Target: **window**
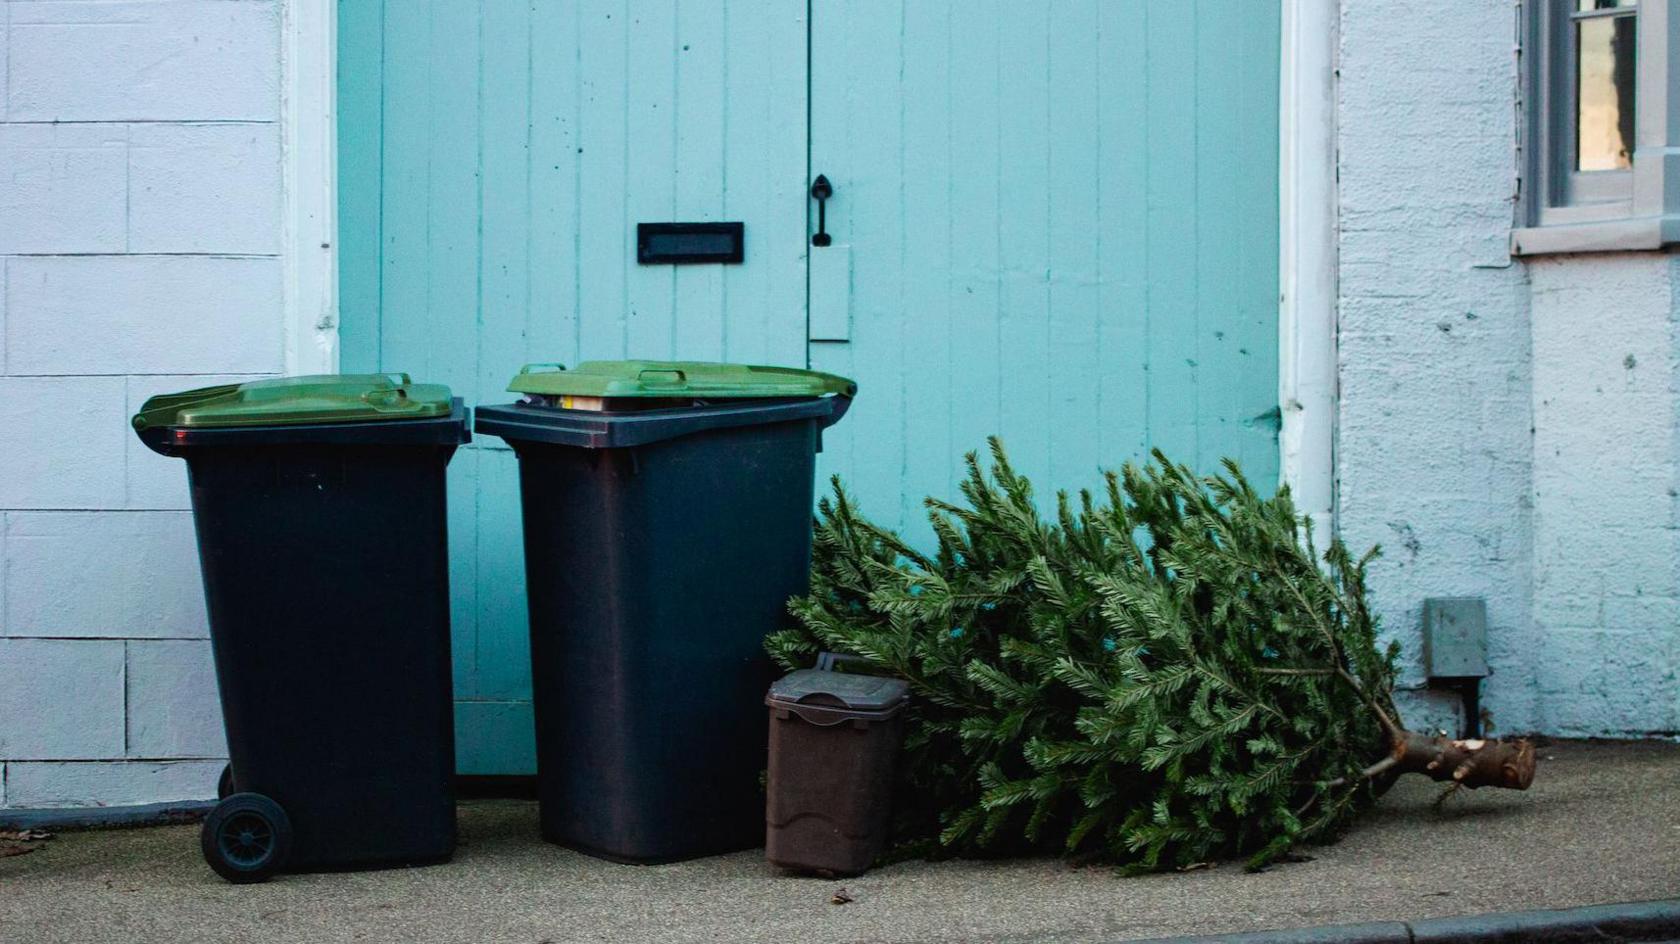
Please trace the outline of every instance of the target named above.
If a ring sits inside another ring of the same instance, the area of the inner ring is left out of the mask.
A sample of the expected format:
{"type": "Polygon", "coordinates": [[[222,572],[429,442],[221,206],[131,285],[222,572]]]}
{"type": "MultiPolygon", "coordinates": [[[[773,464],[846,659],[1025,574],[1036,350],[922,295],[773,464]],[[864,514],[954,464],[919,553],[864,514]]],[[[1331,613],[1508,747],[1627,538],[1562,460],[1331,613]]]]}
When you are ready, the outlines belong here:
{"type": "Polygon", "coordinates": [[[1668,119],[1670,6],[1680,8],[1680,0],[1529,0],[1524,60],[1528,64],[1523,207],[1512,240],[1513,253],[1527,253],[1654,248],[1680,240],[1680,192],[1680,165],[1674,161],[1680,149],[1672,146],[1668,119]]]}

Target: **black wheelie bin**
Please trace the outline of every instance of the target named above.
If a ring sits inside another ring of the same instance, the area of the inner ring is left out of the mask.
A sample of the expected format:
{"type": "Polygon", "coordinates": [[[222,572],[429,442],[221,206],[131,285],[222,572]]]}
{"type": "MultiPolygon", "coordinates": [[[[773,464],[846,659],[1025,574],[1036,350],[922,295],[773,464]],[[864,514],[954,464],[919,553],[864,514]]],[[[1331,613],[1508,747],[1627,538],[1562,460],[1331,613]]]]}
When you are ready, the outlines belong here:
{"type": "Polygon", "coordinates": [[[445,861],[455,848],[454,762],[444,470],[457,447],[470,439],[467,412],[446,386],[413,384],[407,375],[330,375],[271,379],[152,397],[132,420],[139,437],[151,450],[186,460],[230,763],[201,834],[203,855],[214,870],[233,883],[261,881],[276,872],[445,861]]]}
{"type": "Polygon", "coordinates": [[[587,362],[571,370],[532,364],[514,377],[509,390],[524,395],[520,403],[476,409],[476,431],[504,438],[518,454],[529,604],[542,835],[551,841],[618,862],[663,862],[757,847],[764,839],[764,795],[759,779],[767,761],[761,698],[777,672],[762,650],[763,637],[787,624],[787,599],[807,590],[812,531],[813,474],[823,429],[844,415],[857,386],[845,378],[796,369],[685,362],[587,362]]]}

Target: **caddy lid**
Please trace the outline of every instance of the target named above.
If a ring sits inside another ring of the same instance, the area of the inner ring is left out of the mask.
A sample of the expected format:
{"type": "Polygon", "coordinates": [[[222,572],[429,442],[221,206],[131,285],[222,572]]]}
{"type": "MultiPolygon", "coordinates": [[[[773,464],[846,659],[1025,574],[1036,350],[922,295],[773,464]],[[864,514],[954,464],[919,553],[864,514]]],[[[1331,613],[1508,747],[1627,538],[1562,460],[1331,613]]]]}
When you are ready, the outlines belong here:
{"type": "Polygon", "coordinates": [[[908,682],[896,678],[812,669],[796,670],[774,683],[769,690],[767,701],[772,704],[837,708],[865,712],[879,712],[895,708],[908,698],[908,682]]]}

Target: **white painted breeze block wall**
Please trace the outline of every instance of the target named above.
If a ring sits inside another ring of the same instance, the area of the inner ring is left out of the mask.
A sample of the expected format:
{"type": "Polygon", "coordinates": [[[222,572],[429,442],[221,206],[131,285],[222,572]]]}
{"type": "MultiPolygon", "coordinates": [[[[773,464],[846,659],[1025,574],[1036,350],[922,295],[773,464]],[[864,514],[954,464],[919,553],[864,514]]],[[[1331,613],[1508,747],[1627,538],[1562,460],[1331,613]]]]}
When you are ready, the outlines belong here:
{"type": "MultiPolygon", "coordinates": [[[[1531,260],[1512,259],[1506,250],[1517,192],[1517,5],[1505,0],[1455,5],[1453,17],[1409,0],[1343,0],[1340,28],[1338,135],[1340,204],[1338,525],[1351,545],[1386,549],[1370,578],[1389,632],[1406,646],[1404,684],[1421,685],[1421,602],[1431,596],[1481,596],[1488,601],[1491,677],[1483,690],[1495,731],[1607,736],[1680,733],[1680,504],[1680,433],[1675,261],[1664,253],[1594,254],[1531,260]]],[[[1413,704],[1418,717],[1433,717],[1442,702],[1413,704]]]]}
{"type": "Polygon", "coordinates": [[[31,808],[149,803],[212,796],[224,753],[183,464],[145,451],[127,428],[128,415],[150,394],[283,370],[280,113],[280,4],[271,0],[128,0],[124,2],[0,1],[0,807],[31,808]]]}

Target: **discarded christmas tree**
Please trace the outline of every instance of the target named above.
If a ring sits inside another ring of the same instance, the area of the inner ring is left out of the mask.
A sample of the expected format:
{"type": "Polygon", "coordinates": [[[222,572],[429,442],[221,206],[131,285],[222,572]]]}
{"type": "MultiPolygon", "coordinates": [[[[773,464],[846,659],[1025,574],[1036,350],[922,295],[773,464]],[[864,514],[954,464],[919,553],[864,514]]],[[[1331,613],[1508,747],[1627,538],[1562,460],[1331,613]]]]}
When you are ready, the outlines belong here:
{"type": "Polygon", "coordinates": [[[1225,475],[1202,479],[1157,453],[1153,463],[1108,474],[1105,497],[1058,495],[1054,520],[1041,518],[1027,480],[1014,472],[994,438],[990,476],[972,453],[961,504],[927,500],[938,550],[930,557],[862,517],[836,479],[834,497],[819,503],[810,594],[789,604],[800,625],[768,638],[767,650],[786,668],[808,667],[819,649],[861,656],[879,672],[907,678],[914,693],[898,790],[896,837],[908,852],[971,854],[1052,851],[1140,870],[1180,868],[1240,855],[1259,868],[1304,843],[1334,836],[1400,773],[1416,772],[1463,787],[1528,787],[1534,772],[1533,746],[1523,741],[1455,741],[1403,729],[1392,700],[1398,646],[1378,650],[1377,619],[1366,602],[1365,571],[1376,550],[1357,559],[1337,540],[1320,557],[1286,490],[1262,498],[1230,462],[1225,475]]]}

